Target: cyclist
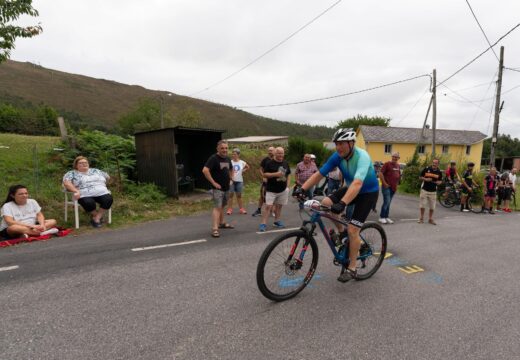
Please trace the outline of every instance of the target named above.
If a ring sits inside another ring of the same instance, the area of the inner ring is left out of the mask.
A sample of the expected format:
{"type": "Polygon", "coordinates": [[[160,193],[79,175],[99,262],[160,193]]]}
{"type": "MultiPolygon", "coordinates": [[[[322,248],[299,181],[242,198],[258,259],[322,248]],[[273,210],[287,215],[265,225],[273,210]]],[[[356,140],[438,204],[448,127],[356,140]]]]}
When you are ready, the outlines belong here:
{"type": "Polygon", "coordinates": [[[485,201],[486,207],[490,214],[496,214],[493,210],[494,202],[496,196],[496,192],[497,184],[499,180],[497,173],[496,167],[491,167],[488,175],[484,178],[485,190],[485,201]]]}
{"type": "MultiPolygon", "coordinates": [[[[350,128],[340,128],[333,136],[332,140],[335,144],[337,150],[320,169],[317,173],[313,174],[300,188],[296,190],[294,195],[304,197],[304,193],[311,188],[336,167],[340,169],[346,185],[331,194],[322,201],[323,205],[331,207],[331,212],[339,216],[350,203],[355,205],[350,222],[347,229],[349,240],[349,266],[337,279],[341,282],[346,282],[356,277],[356,268],[357,258],[361,243],[359,234],[362,227],[371,210],[376,204],[379,190],[379,185],[370,156],[366,151],[355,146],[356,138],[356,132],[350,128]]],[[[336,224],[341,233],[343,229],[341,224],[336,224]]]]}
{"type": "Polygon", "coordinates": [[[461,206],[460,211],[469,212],[469,207],[468,209],[467,202],[468,194],[473,192],[473,173],[474,163],[470,161],[467,165],[467,170],[463,173],[462,180],[461,185],[462,183],[461,191],[462,189],[461,200],[461,206]]]}
{"type": "Polygon", "coordinates": [[[447,197],[451,188],[455,186],[457,182],[461,182],[461,179],[458,173],[456,166],[456,161],[452,160],[450,162],[450,166],[446,169],[445,174],[445,183],[446,181],[445,187],[444,198],[448,198],[447,197]]]}

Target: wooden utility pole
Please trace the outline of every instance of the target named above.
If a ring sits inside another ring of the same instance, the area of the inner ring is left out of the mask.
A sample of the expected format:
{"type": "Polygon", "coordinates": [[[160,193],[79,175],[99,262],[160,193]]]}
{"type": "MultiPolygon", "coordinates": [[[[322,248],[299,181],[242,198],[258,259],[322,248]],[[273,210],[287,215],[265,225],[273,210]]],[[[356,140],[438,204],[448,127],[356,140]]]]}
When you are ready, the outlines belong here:
{"type": "Polygon", "coordinates": [[[436,150],[435,152],[436,142],[436,69],[433,69],[433,76],[432,97],[432,156],[435,156],[436,150]]]}
{"type": "Polygon", "coordinates": [[[501,95],[502,76],[504,55],[504,46],[501,46],[500,51],[500,55],[498,75],[496,95],[495,110],[493,133],[491,142],[490,157],[490,168],[495,166],[495,151],[497,143],[498,133],[499,120],[499,116],[501,109],[500,99],[501,95]]]}
{"type": "Polygon", "coordinates": [[[67,130],[63,117],[58,117],[57,119],[60,131],[61,137],[62,140],[65,141],[67,140],[67,130]]]}

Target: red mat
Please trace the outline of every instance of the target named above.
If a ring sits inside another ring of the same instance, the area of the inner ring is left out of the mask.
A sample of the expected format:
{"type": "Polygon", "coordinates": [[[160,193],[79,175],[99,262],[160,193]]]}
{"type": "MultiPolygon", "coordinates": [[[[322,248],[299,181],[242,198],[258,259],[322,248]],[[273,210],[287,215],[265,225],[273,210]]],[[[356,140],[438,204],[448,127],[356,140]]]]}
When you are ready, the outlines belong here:
{"type": "Polygon", "coordinates": [[[58,227],[60,231],[56,234],[40,236],[36,237],[22,238],[4,240],[0,240],[0,248],[2,247],[6,247],[15,245],[19,243],[25,242],[29,242],[47,240],[53,237],[54,236],[61,237],[65,236],[69,234],[74,230],[72,229],[66,229],[58,227]]]}

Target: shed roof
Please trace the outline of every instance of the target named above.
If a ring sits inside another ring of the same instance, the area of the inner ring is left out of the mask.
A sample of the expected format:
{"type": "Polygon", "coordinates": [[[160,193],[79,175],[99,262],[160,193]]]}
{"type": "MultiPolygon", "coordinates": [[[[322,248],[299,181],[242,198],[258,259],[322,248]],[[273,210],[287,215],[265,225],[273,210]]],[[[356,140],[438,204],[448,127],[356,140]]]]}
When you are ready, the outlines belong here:
{"type": "Polygon", "coordinates": [[[237,138],[227,139],[228,142],[245,143],[250,143],[267,142],[271,141],[284,140],[288,139],[288,136],[249,136],[245,137],[241,137],[237,138]]]}
{"type": "MultiPolygon", "coordinates": [[[[417,143],[420,141],[426,143],[432,142],[432,129],[424,129],[424,137],[420,140],[422,129],[416,128],[389,127],[360,125],[359,129],[362,133],[365,141],[370,142],[403,143],[417,143]]],[[[450,145],[468,145],[477,143],[488,137],[486,135],[478,131],[440,129],[436,129],[436,143],[450,145]]]]}

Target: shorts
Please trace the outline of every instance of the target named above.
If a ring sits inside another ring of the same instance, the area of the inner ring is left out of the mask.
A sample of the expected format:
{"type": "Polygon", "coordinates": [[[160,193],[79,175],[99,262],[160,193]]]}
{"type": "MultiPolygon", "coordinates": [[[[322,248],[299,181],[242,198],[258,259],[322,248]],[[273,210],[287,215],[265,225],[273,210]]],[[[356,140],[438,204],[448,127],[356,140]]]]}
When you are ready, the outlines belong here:
{"type": "Polygon", "coordinates": [[[280,205],[287,205],[289,196],[289,190],[286,188],[285,190],[279,193],[276,193],[267,191],[265,199],[266,199],[265,203],[270,206],[275,204],[280,205]]]}
{"type": "Polygon", "coordinates": [[[224,191],[216,189],[212,189],[212,198],[214,203],[214,207],[217,208],[222,208],[227,205],[229,197],[229,191],[224,191]]]}
{"type": "Polygon", "coordinates": [[[429,192],[421,188],[420,193],[420,208],[423,209],[427,207],[431,210],[435,210],[436,203],[437,199],[437,193],[435,192],[429,192]]]}
{"type": "Polygon", "coordinates": [[[230,186],[230,193],[237,193],[241,194],[243,190],[243,182],[232,182],[232,183],[230,186]]]}
{"type": "MultiPolygon", "coordinates": [[[[351,224],[356,227],[361,228],[366,220],[371,211],[375,206],[377,202],[379,191],[374,192],[358,194],[352,201],[349,205],[355,205],[351,218],[350,223],[351,224]]],[[[346,193],[349,187],[342,187],[327,197],[334,203],[338,203],[343,197],[346,193]]]]}
{"type": "Polygon", "coordinates": [[[496,191],[493,189],[488,189],[486,192],[485,197],[490,198],[495,198],[496,196],[496,191]]]}
{"type": "Polygon", "coordinates": [[[14,238],[10,236],[7,231],[7,228],[6,228],[0,231],[0,240],[6,239],[4,240],[6,240],[14,238]]]}

